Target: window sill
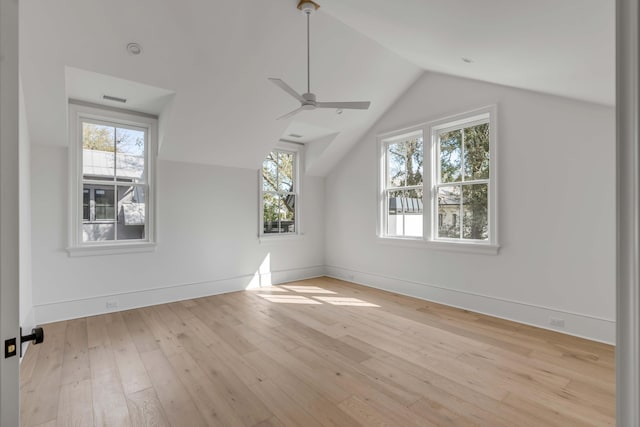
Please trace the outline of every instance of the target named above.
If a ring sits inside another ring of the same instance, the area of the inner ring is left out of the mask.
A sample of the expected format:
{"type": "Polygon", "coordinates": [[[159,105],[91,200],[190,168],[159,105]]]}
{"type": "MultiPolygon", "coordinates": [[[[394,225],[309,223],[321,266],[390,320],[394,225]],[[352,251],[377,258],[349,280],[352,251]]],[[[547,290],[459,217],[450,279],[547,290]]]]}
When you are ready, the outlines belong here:
{"type": "Polygon", "coordinates": [[[98,256],[105,255],[112,255],[133,253],[152,252],[156,250],[156,244],[149,242],[137,242],[135,243],[103,244],[69,247],[66,249],[70,257],[98,256]]]}
{"type": "Polygon", "coordinates": [[[500,245],[494,244],[463,242],[435,241],[430,241],[419,238],[384,237],[378,236],[378,241],[383,244],[394,246],[429,249],[452,252],[465,253],[488,255],[498,255],[500,247],[500,245]]]}
{"type": "Polygon", "coordinates": [[[305,233],[293,234],[284,234],[262,235],[259,236],[259,244],[271,244],[282,243],[288,241],[293,241],[302,239],[305,233]]]}

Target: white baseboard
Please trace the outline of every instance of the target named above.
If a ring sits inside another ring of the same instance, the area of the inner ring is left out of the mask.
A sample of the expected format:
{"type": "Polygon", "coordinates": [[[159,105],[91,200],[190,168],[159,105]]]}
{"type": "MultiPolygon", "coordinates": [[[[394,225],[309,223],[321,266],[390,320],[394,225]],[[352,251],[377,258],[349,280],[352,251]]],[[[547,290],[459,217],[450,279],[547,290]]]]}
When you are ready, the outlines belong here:
{"type": "Polygon", "coordinates": [[[89,298],[34,305],[34,318],[39,324],[43,324],[125,310],[183,300],[239,291],[251,288],[270,286],[272,284],[276,284],[322,276],[325,270],[323,266],[311,267],[271,272],[196,283],[176,285],[166,287],[99,296],[89,298]],[[106,304],[116,302],[116,307],[108,308],[106,304]]]}
{"type": "Polygon", "coordinates": [[[470,293],[428,284],[415,282],[357,271],[335,266],[325,266],[325,272],[327,276],[367,286],[460,308],[488,315],[592,340],[609,344],[615,344],[616,329],[615,320],[611,320],[587,315],[558,310],[516,301],[470,293]],[[565,324],[564,328],[552,327],[549,323],[550,317],[563,319],[565,324]]]}
{"type": "Polygon", "coordinates": [[[152,289],[37,305],[30,316],[31,324],[42,324],[165,303],[267,286],[326,275],[335,278],[345,280],[359,284],[468,310],[492,316],[609,344],[615,344],[615,321],[582,314],[568,312],[511,300],[487,296],[384,276],[366,273],[335,266],[315,266],[305,268],[259,273],[218,280],[152,289]],[[565,328],[550,327],[549,317],[564,319],[565,328]],[[117,307],[107,309],[107,302],[117,302],[117,307]]]}
{"type": "MultiPolygon", "coordinates": [[[[34,309],[32,307],[27,314],[21,317],[21,321],[20,325],[23,334],[30,334],[33,328],[36,326],[34,309]]],[[[22,355],[19,361],[21,363],[23,359],[24,353],[25,355],[30,343],[30,342],[21,343],[22,347],[22,355]]]]}
{"type": "Polygon", "coordinates": [[[20,325],[25,331],[27,330],[29,331],[36,326],[34,309],[32,307],[27,314],[23,316],[22,316],[20,325]]]}

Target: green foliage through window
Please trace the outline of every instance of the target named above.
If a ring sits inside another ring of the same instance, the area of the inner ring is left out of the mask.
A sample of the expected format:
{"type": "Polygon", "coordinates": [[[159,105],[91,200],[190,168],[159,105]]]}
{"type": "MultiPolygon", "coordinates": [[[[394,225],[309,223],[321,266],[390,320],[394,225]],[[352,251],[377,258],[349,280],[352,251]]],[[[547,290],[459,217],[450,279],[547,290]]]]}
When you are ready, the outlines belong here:
{"type": "Polygon", "coordinates": [[[262,172],[262,180],[263,228],[263,233],[268,234],[291,233],[296,232],[295,215],[296,210],[295,169],[296,154],[292,152],[274,150],[270,152],[263,162],[262,172]]]}
{"type": "Polygon", "coordinates": [[[458,129],[445,131],[438,134],[437,139],[440,162],[439,181],[437,185],[437,195],[438,237],[454,239],[485,240],[489,239],[489,195],[490,163],[490,130],[488,122],[458,129]]]}

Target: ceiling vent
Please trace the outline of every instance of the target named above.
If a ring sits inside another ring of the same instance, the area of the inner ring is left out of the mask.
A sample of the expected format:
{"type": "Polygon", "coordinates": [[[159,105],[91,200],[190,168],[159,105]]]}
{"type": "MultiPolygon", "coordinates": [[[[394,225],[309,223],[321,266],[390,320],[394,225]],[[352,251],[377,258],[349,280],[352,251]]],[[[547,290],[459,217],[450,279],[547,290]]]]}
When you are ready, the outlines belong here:
{"type": "Polygon", "coordinates": [[[119,97],[107,95],[103,95],[102,99],[103,98],[105,100],[117,102],[122,103],[126,103],[128,99],[119,97]]]}

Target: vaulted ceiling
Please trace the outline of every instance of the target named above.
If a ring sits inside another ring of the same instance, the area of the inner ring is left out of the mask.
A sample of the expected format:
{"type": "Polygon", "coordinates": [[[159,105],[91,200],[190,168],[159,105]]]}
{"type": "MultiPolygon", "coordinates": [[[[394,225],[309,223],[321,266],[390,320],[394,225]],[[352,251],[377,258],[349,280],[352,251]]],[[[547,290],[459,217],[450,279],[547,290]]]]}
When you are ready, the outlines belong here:
{"type": "Polygon", "coordinates": [[[324,176],[424,71],[435,71],[605,104],[614,104],[614,0],[486,0],[481,2],[469,0],[321,0],[321,9],[311,17],[311,88],[321,101],[368,100],[373,104],[368,111],[345,111],[339,115],[333,110],[306,111],[286,121],[275,118],[299,106],[295,100],[267,81],[268,76],[281,78],[302,93],[306,86],[306,19],[295,7],[297,0],[109,0],[21,0],[20,60],[22,84],[31,139],[34,143],[67,146],[67,98],[123,107],[101,99],[104,94],[128,98],[125,107],[161,115],[160,158],[172,160],[257,169],[267,152],[282,138],[308,144],[307,173],[324,176]],[[143,47],[142,55],[130,55],[125,46],[134,41],[143,47]]]}

